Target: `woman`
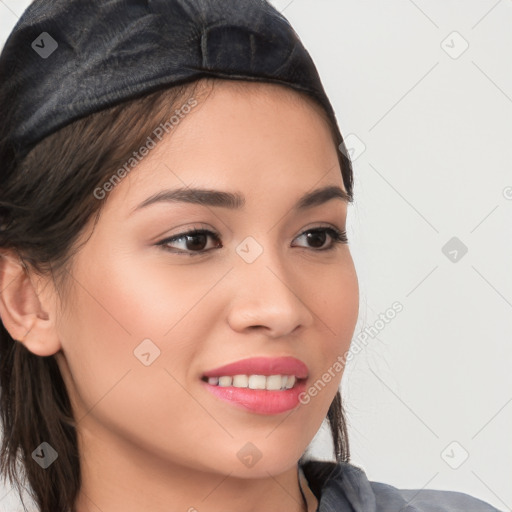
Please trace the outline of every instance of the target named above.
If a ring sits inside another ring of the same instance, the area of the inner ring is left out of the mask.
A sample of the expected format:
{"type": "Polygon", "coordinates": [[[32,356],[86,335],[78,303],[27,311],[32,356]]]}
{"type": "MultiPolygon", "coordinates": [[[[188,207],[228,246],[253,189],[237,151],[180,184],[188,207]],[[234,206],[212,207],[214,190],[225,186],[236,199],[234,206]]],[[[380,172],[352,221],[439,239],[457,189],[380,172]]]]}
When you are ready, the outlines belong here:
{"type": "Polygon", "coordinates": [[[358,314],[358,283],[345,232],[348,206],[353,199],[351,164],[332,109],[312,61],[288,22],[270,5],[260,0],[35,1],[19,21],[0,55],[0,106],[6,117],[0,133],[0,220],[1,412],[3,425],[2,470],[17,485],[16,460],[18,449],[39,512],[175,511],[268,510],[310,511],[459,510],[492,511],[497,509],[465,494],[439,491],[402,490],[368,480],[363,470],[351,464],[339,385],[358,314]],[[326,417],[331,428],[336,462],[307,461],[306,449],[326,417]]]}

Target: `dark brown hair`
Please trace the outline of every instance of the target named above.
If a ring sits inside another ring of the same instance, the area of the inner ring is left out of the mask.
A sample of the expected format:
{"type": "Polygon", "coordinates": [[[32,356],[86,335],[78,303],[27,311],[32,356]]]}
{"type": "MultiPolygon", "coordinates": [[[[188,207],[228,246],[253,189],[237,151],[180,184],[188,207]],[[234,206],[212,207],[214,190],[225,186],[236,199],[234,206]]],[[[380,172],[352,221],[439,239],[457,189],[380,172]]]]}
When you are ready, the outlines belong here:
{"type": "MultiPolygon", "coordinates": [[[[58,291],[63,293],[69,277],[67,271],[73,256],[80,246],[77,242],[89,220],[97,221],[104,202],[93,195],[93,191],[107,181],[132,155],[133,151],[142,146],[154,128],[168,119],[185,98],[194,94],[202,80],[156,91],[77,120],[42,140],[23,158],[6,143],[7,134],[0,123],[0,250],[14,250],[27,270],[52,277],[58,291]]],[[[12,338],[0,321],[0,414],[3,430],[0,454],[0,473],[9,478],[11,485],[16,487],[23,503],[22,494],[24,487],[42,512],[72,512],[81,486],[80,459],[77,443],[77,427],[66,388],[54,356],[40,357],[12,338]],[[58,459],[43,471],[32,457],[32,453],[44,440],[58,452],[58,459]],[[25,487],[19,471],[28,479],[29,489],[25,487]]],[[[331,430],[336,461],[349,461],[349,451],[347,431],[339,390],[329,409],[327,418],[331,430]]],[[[347,194],[352,198],[352,172],[344,155],[338,152],[347,194]]],[[[0,111],[4,111],[10,95],[0,86],[0,111]]],[[[332,121],[322,112],[328,122],[336,146],[341,142],[332,121]]]]}

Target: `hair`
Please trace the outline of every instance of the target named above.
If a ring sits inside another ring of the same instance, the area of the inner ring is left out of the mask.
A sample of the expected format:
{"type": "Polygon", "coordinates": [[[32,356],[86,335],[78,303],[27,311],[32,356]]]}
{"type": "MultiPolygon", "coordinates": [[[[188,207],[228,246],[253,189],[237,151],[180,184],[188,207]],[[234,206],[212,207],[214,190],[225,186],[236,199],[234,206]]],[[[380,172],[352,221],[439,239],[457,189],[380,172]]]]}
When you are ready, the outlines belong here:
{"type": "MultiPolygon", "coordinates": [[[[197,86],[206,80],[197,80],[146,94],[74,121],[46,137],[23,156],[8,142],[7,123],[0,125],[0,251],[11,250],[17,254],[25,270],[51,277],[58,291],[64,294],[69,278],[68,272],[86,225],[91,221],[97,222],[104,202],[93,195],[93,191],[107,181],[132,155],[133,151],[142,146],[157,125],[166,121],[186,97],[196,93],[197,86]]],[[[12,337],[0,321],[0,417],[3,431],[0,452],[0,474],[16,487],[26,511],[22,494],[24,486],[20,473],[24,473],[30,486],[27,490],[41,512],[72,512],[81,486],[80,459],[77,442],[77,423],[73,415],[69,397],[57,363],[53,356],[37,356],[12,337]],[[44,440],[59,454],[54,463],[43,471],[32,457],[32,453],[44,440]]],[[[327,414],[336,461],[350,461],[348,435],[339,389],[327,414]]],[[[352,171],[346,156],[338,152],[344,183],[348,194],[352,198],[352,171]]],[[[0,111],[6,112],[10,93],[0,84],[0,111]]],[[[340,135],[335,124],[322,108],[324,118],[328,121],[333,139],[339,145],[340,135]]]]}

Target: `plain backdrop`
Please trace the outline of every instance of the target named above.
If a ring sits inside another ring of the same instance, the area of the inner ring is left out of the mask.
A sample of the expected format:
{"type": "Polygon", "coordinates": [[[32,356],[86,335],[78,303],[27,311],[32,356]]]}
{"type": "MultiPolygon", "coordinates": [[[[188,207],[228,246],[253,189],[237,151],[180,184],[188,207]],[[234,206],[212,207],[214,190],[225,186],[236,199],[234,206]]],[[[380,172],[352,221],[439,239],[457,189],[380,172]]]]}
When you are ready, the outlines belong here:
{"type": "MultiPolygon", "coordinates": [[[[353,339],[354,351],[343,376],[342,391],[348,419],[352,462],[364,469],[370,480],[385,482],[400,488],[426,488],[462,491],[486,501],[503,511],[512,509],[512,238],[512,0],[389,0],[385,2],[350,0],[273,0],[273,4],[289,19],[316,63],[354,162],[356,204],[349,205],[348,236],[360,283],[360,316],[353,339]],[[400,303],[402,311],[396,313],[391,305],[400,303]]],[[[0,0],[0,47],[29,2],[25,0],[0,0]]],[[[326,424],[312,442],[312,454],[319,458],[333,459],[326,424]]],[[[10,512],[20,510],[14,491],[0,488],[0,509],[10,512]]]]}

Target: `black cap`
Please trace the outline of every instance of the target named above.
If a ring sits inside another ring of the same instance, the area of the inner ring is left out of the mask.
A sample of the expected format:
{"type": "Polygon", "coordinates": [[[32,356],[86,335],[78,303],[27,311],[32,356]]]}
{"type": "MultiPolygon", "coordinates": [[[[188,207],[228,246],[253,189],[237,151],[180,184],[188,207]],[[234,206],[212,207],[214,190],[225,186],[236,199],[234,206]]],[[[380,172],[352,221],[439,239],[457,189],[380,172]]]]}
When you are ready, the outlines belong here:
{"type": "Polygon", "coordinates": [[[340,147],[339,157],[349,171],[351,167],[333,109],[327,97],[314,63],[287,19],[266,0],[35,0],[23,14],[7,40],[0,56],[0,72],[1,88],[12,98],[2,116],[4,121],[2,146],[10,153],[23,156],[43,138],[75,120],[122,102],[164,88],[209,77],[280,83],[306,93],[319,102],[333,122],[340,147]]]}

